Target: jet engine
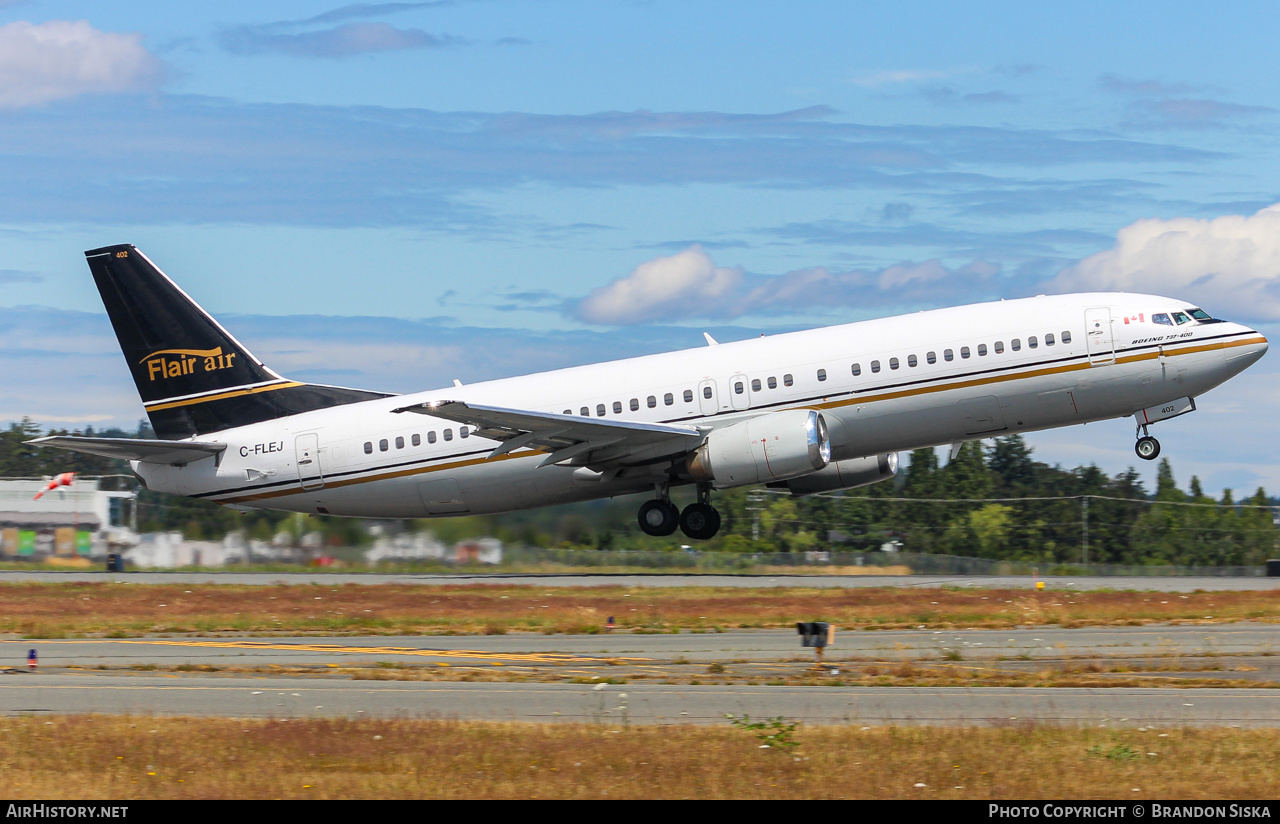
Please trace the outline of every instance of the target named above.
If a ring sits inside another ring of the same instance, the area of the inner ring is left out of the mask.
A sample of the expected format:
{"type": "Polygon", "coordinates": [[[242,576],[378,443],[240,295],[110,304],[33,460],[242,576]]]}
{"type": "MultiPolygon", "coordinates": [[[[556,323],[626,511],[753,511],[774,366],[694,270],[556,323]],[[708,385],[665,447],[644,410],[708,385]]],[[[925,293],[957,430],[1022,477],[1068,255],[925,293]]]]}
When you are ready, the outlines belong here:
{"type": "Polygon", "coordinates": [[[895,477],[898,466],[898,456],[896,452],[861,458],[844,460],[830,463],[821,470],[785,481],[766,484],[772,488],[786,488],[796,497],[816,493],[864,486],[895,477]]]}
{"type": "Polygon", "coordinates": [[[716,489],[789,479],[823,469],[830,461],[831,449],[826,422],[818,411],[799,409],[778,412],[751,419],[711,432],[703,443],[685,461],[685,470],[695,481],[708,482],[716,489]]]}

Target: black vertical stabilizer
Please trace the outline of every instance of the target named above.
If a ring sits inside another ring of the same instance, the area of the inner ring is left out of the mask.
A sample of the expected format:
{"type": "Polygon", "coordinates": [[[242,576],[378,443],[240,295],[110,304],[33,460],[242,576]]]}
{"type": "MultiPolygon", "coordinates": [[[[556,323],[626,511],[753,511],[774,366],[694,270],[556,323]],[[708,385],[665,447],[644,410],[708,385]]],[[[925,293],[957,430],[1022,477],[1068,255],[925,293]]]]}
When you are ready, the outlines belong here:
{"type": "Polygon", "coordinates": [[[286,379],[264,365],[132,245],[119,245],[87,251],[86,258],[155,432],[159,438],[182,438],[321,408],[387,396],[383,393],[297,383],[286,379]]]}

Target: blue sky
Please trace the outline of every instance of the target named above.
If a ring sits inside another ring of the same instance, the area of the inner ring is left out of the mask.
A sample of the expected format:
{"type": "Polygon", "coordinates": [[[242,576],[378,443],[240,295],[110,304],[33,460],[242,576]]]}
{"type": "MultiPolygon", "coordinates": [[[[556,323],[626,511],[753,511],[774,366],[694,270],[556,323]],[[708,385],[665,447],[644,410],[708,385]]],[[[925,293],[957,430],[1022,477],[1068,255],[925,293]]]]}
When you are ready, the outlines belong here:
{"type": "MultiPolygon", "coordinates": [[[[532,2],[254,3],[0,1],[0,421],[28,415],[45,425],[130,424],[142,414],[83,262],[84,248],[134,242],[271,365],[293,377],[402,392],[699,344],[703,328],[725,340],[980,300],[1099,287],[1173,294],[1273,333],[1280,316],[1280,188],[1280,93],[1274,85],[1275,4],[1109,3],[532,2]]],[[[1275,430],[1264,412],[1279,401],[1272,356],[1200,401],[1200,412],[1156,428],[1182,482],[1197,473],[1209,489],[1280,489],[1275,430]]],[[[1130,424],[1119,421],[1029,436],[1040,458],[1070,466],[1093,460],[1112,473],[1134,464],[1130,424]]]]}

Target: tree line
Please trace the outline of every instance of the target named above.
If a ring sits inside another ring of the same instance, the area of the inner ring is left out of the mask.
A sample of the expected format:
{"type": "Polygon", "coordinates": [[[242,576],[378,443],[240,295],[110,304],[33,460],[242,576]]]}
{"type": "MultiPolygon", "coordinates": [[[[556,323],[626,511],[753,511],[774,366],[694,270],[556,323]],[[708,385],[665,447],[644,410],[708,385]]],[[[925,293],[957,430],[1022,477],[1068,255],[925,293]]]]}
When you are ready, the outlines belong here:
{"type": "MultiPolygon", "coordinates": [[[[1155,491],[1146,490],[1133,467],[1112,477],[1094,465],[1066,469],[1037,461],[1021,435],[964,444],[952,460],[940,461],[934,448],[914,450],[895,479],[859,489],[802,498],[757,486],[716,492],[712,500],[723,516],[720,534],[697,548],[733,552],[871,551],[890,547],[904,551],[1030,562],[1228,566],[1256,565],[1280,554],[1271,507],[1277,504],[1261,488],[1239,502],[1228,489],[1218,501],[1204,494],[1198,479],[1192,476],[1186,492],[1178,487],[1168,458],[1159,463],[1155,491]]],[[[444,541],[488,534],[518,544],[607,549],[677,549],[687,541],[678,533],[664,540],[642,535],[634,521],[640,497],[630,497],[507,514],[381,524],[384,529],[432,530],[444,541]]],[[[349,546],[369,543],[368,521],[263,511],[239,512],[209,502],[139,490],[139,531],[178,530],[191,539],[218,539],[231,530],[264,540],[286,533],[321,532],[327,544],[349,546]]],[[[73,470],[84,475],[131,475],[126,462],[55,449],[41,449],[23,443],[42,434],[34,422],[25,419],[0,432],[0,477],[43,477],[73,470]]],[[[134,430],[51,430],[43,434],[79,434],[106,437],[155,437],[144,420],[134,430]]],[[[678,504],[691,492],[676,491],[678,504]]]]}

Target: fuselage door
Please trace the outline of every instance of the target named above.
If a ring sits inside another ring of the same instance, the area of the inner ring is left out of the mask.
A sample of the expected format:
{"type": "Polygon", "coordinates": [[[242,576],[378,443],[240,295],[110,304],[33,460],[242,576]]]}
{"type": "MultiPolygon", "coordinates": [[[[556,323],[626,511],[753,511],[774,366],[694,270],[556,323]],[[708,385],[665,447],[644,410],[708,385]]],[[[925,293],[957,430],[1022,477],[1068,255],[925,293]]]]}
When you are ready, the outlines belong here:
{"type": "Polygon", "coordinates": [[[1110,309],[1106,307],[1087,308],[1085,312],[1086,334],[1086,347],[1091,365],[1102,365],[1114,363],[1115,359],[1110,309]]]}
{"type": "Polygon", "coordinates": [[[745,374],[737,373],[732,376],[729,380],[732,406],[736,410],[747,410],[750,406],[750,391],[748,378],[745,374]]]}
{"type": "Polygon", "coordinates": [[[698,391],[698,399],[701,411],[703,415],[715,415],[719,410],[719,406],[716,382],[712,379],[706,379],[699,384],[698,391]]]}
{"type": "Polygon", "coordinates": [[[323,488],[324,482],[319,459],[318,434],[314,433],[298,435],[295,441],[296,458],[300,482],[303,489],[309,490],[323,488]]]}

